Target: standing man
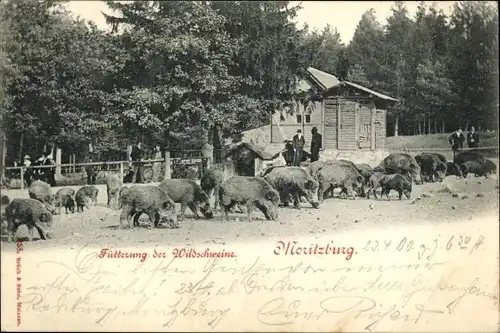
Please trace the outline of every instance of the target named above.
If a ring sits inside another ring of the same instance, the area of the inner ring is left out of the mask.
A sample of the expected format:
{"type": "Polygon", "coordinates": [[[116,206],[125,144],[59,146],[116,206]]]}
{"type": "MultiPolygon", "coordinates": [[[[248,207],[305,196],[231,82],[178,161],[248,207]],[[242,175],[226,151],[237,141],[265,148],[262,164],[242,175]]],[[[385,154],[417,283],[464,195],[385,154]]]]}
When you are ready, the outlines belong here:
{"type": "Polygon", "coordinates": [[[319,152],[322,147],[322,135],[318,133],[317,127],[313,127],[311,131],[312,135],[311,144],[311,162],[316,162],[319,158],[319,152]]]}
{"type": "Polygon", "coordinates": [[[141,167],[141,163],[143,156],[143,152],[141,146],[141,142],[137,142],[137,144],[136,145],[132,147],[132,150],[130,155],[130,159],[132,162],[132,169],[133,173],[132,178],[132,184],[136,183],[138,177],[140,181],[140,176],[139,176],[142,169],[141,167]]]}
{"type": "MultiPolygon", "coordinates": [[[[96,178],[97,174],[95,165],[86,165],[85,167],[85,171],[87,175],[87,184],[90,185],[94,185],[95,183],[96,178]]],[[[92,152],[88,152],[85,158],[84,162],[87,163],[92,163],[94,160],[92,152]]]]}
{"type": "Polygon", "coordinates": [[[212,169],[211,168],[213,159],[214,147],[206,140],[202,147],[201,155],[202,159],[202,176],[206,170],[212,169]]]}
{"type": "Polygon", "coordinates": [[[300,166],[302,159],[302,154],[305,143],[305,139],[302,135],[302,131],[300,129],[298,130],[296,136],[295,134],[292,141],[295,154],[294,155],[294,161],[293,165],[296,166],[300,166]]]}
{"type": "Polygon", "coordinates": [[[454,154],[455,156],[455,153],[458,148],[462,149],[463,147],[463,143],[465,140],[465,138],[462,132],[462,130],[460,127],[457,131],[451,134],[448,140],[450,144],[454,154]]]}
{"type": "MultiPolygon", "coordinates": [[[[153,168],[152,166],[153,172],[153,180],[151,181],[155,182],[159,181],[159,177],[161,170],[161,162],[153,162],[153,168]]],[[[161,159],[162,157],[160,146],[157,144],[153,150],[153,159],[161,159]]]]}
{"type": "Polygon", "coordinates": [[[475,129],[473,125],[470,129],[470,130],[467,135],[467,143],[469,148],[477,148],[478,146],[479,140],[479,136],[477,132],[475,132],[475,129]]]}

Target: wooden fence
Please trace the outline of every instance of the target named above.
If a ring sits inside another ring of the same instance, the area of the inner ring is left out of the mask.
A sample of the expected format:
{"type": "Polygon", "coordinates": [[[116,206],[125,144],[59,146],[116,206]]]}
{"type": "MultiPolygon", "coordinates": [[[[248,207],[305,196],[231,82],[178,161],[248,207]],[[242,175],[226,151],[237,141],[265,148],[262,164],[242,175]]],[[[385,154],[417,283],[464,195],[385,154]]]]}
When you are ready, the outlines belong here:
{"type": "MultiPolygon", "coordinates": [[[[7,173],[3,178],[7,180],[16,179],[20,180],[20,188],[24,189],[24,176],[27,169],[32,169],[36,170],[50,168],[55,168],[55,175],[56,179],[62,176],[71,174],[72,175],[80,173],[85,169],[94,165],[96,172],[114,172],[118,174],[120,179],[124,179],[131,162],[122,160],[123,161],[105,161],[81,163],[58,164],[26,167],[27,166],[6,167],[2,169],[2,174],[7,173]]],[[[181,165],[185,167],[197,167],[200,172],[198,174],[200,179],[207,167],[225,172],[226,178],[234,174],[231,162],[213,163],[205,163],[201,157],[201,150],[186,150],[184,151],[165,151],[165,158],[161,159],[151,159],[138,162],[134,162],[134,164],[140,164],[143,171],[154,163],[161,163],[163,179],[168,179],[173,177],[172,171],[181,165]]]]}

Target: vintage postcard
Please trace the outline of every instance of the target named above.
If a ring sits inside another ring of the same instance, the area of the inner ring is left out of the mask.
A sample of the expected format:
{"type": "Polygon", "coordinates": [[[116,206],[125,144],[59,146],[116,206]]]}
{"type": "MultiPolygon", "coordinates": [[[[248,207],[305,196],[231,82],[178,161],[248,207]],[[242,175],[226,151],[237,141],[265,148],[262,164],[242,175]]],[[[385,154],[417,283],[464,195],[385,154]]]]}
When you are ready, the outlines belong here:
{"type": "Polygon", "coordinates": [[[1,230],[1,327],[3,331],[44,331],[403,332],[498,332],[500,328],[499,288],[498,85],[498,6],[496,2],[435,2],[141,1],[58,1],[8,0],[0,2],[1,230]]]}

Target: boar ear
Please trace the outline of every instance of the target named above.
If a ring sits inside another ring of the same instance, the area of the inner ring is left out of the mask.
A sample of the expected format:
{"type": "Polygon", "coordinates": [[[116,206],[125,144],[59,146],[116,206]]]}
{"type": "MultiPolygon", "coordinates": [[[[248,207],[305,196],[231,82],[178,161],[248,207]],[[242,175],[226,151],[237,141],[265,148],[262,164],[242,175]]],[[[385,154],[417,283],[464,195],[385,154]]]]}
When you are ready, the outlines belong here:
{"type": "Polygon", "coordinates": [[[364,183],[364,180],[363,175],[362,177],[361,175],[357,177],[357,181],[361,183],[364,183]]]}
{"type": "Polygon", "coordinates": [[[172,205],[172,203],[168,201],[164,201],[166,202],[163,202],[162,208],[168,210],[172,208],[173,208],[172,205]]]}
{"type": "Polygon", "coordinates": [[[50,221],[51,214],[49,213],[44,212],[39,215],[39,218],[40,222],[44,222],[45,223],[50,221]]]}
{"type": "Polygon", "coordinates": [[[264,197],[268,200],[272,200],[271,201],[276,198],[276,195],[274,191],[270,190],[269,190],[265,193],[264,197]]]}

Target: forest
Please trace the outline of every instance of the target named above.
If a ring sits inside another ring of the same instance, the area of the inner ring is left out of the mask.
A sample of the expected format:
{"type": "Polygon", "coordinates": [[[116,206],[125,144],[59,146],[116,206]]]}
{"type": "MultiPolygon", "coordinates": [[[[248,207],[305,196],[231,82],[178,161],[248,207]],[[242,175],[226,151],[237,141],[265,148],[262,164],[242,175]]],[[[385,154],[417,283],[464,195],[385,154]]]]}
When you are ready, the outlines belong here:
{"type": "Polygon", "coordinates": [[[395,2],[385,25],[377,20],[373,9],[366,11],[359,21],[352,42],[345,44],[336,29],[330,25],[321,31],[298,27],[293,21],[301,7],[292,5],[287,1],[221,2],[199,1],[160,1],[106,2],[115,14],[105,16],[111,31],[101,31],[94,23],[74,17],[66,8],[63,1],[7,0],[0,3],[0,115],[8,162],[20,158],[26,153],[39,154],[44,145],[51,144],[79,154],[90,141],[98,151],[119,150],[139,139],[147,144],[170,145],[178,135],[191,138],[195,148],[213,137],[235,136],[246,130],[268,124],[271,112],[288,105],[297,95],[297,85],[310,66],[397,98],[399,102],[390,110],[388,135],[407,135],[451,132],[459,126],[465,129],[472,125],[481,131],[496,130],[498,113],[498,10],[495,4],[484,2],[455,2],[450,16],[421,2],[415,15],[410,16],[403,2],[395,2]]]}

